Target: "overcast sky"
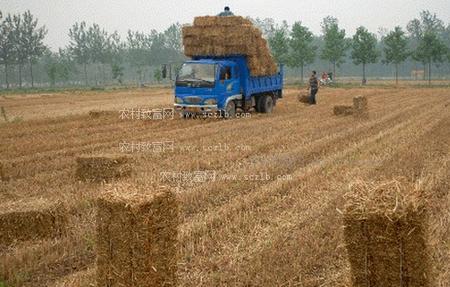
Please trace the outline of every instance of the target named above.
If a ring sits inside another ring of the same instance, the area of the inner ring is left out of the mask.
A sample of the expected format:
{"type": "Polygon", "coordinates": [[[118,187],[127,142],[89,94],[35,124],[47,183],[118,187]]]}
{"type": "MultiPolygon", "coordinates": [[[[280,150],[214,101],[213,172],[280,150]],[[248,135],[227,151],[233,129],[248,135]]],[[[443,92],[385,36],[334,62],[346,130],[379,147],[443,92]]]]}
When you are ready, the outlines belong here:
{"type": "Polygon", "coordinates": [[[46,25],[49,31],[45,42],[52,48],[63,47],[68,43],[68,31],[73,23],[84,20],[90,24],[94,22],[111,32],[117,30],[123,37],[128,29],[144,31],[148,31],[152,29],[163,30],[173,23],[178,22],[182,24],[191,22],[196,15],[213,15],[219,13],[225,5],[230,6],[233,12],[239,15],[263,18],[270,17],[279,22],[286,19],[290,25],[296,21],[301,21],[315,33],[320,34],[320,23],[325,16],[330,15],[337,17],[341,25],[349,33],[353,34],[357,26],[364,25],[375,34],[381,26],[390,29],[397,25],[405,26],[409,20],[419,16],[420,11],[427,10],[437,14],[445,23],[450,23],[450,0],[315,0],[266,0],[262,1],[250,0],[193,0],[189,1],[171,0],[27,0],[0,0],[0,9],[4,14],[22,12],[28,9],[39,18],[40,24],[46,25]]]}

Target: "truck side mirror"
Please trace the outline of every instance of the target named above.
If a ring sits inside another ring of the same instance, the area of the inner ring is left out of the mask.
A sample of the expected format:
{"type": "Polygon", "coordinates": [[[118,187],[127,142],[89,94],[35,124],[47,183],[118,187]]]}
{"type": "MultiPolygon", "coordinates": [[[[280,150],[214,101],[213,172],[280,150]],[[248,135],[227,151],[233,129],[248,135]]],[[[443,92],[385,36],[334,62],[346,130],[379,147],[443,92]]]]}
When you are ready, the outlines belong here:
{"type": "Polygon", "coordinates": [[[161,72],[163,80],[164,79],[168,78],[167,77],[167,65],[162,65],[161,72]]]}

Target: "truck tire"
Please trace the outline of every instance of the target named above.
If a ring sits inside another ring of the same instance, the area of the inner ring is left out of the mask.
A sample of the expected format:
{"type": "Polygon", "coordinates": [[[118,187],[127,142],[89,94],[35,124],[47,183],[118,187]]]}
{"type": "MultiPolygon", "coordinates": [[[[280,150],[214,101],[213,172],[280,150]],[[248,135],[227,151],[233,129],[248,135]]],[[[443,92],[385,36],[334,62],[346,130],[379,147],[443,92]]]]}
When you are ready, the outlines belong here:
{"type": "Polygon", "coordinates": [[[274,103],[272,96],[269,96],[265,95],[261,97],[262,105],[262,112],[265,113],[271,113],[273,109],[274,103]]]}
{"type": "Polygon", "coordinates": [[[226,107],[225,112],[225,117],[228,118],[234,118],[236,115],[236,106],[234,102],[235,101],[229,101],[226,107]]]}
{"type": "Polygon", "coordinates": [[[257,96],[256,100],[256,104],[255,108],[258,113],[262,113],[263,111],[263,101],[264,95],[259,95],[261,96],[257,96]]]}

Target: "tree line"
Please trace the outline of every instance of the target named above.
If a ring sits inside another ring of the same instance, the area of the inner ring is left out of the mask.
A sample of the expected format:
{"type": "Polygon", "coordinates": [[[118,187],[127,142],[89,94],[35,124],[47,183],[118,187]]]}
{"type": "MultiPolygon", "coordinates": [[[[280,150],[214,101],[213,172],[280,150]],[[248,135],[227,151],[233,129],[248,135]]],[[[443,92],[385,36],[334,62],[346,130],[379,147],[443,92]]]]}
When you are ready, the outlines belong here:
{"type": "Polygon", "coordinates": [[[428,11],[423,11],[420,15],[420,19],[414,19],[408,23],[406,30],[399,26],[383,35],[378,40],[375,34],[368,31],[364,26],[360,26],[352,37],[347,37],[345,29],[340,29],[338,19],[329,16],[322,21],[322,34],[319,38],[322,42],[322,48],[317,47],[317,40],[311,31],[300,22],[296,22],[290,28],[285,21],[282,25],[267,25],[270,20],[261,21],[266,34],[270,35],[268,39],[273,54],[277,61],[286,64],[291,67],[300,67],[303,80],[303,70],[305,66],[313,63],[317,57],[330,63],[333,68],[333,74],[336,75],[336,68],[345,62],[348,52],[354,64],[362,66],[362,83],[366,83],[366,66],[380,61],[385,64],[391,64],[395,66],[396,81],[398,82],[399,66],[409,58],[423,65],[428,71],[428,79],[431,80],[432,64],[440,65],[450,61],[450,23],[445,27],[444,22],[428,11]]]}
{"type": "MultiPolygon", "coordinates": [[[[154,81],[161,82],[161,72],[159,66],[166,63],[179,63],[184,60],[181,31],[182,26],[177,23],[160,32],[153,30],[147,33],[129,30],[124,40],[117,32],[110,33],[96,24],[89,25],[85,22],[77,22],[68,30],[69,42],[65,47],[53,51],[43,44],[48,31],[28,10],[22,14],[4,15],[0,12],[0,64],[3,68],[5,86],[9,89],[12,77],[17,87],[22,87],[25,67],[31,88],[35,86],[34,67],[38,67],[41,80],[44,73],[49,85],[74,83],[88,86],[94,84],[106,85],[115,82],[121,84],[132,79],[139,84],[148,81],[151,73],[154,81]]],[[[277,61],[285,64],[292,69],[299,69],[303,82],[304,68],[319,61],[328,62],[335,76],[337,68],[348,62],[361,67],[363,83],[366,83],[366,70],[368,65],[379,63],[394,66],[397,82],[399,75],[399,67],[406,61],[412,61],[419,64],[428,71],[428,79],[431,79],[432,67],[450,61],[450,24],[446,26],[442,20],[428,11],[423,11],[419,18],[411,20],[405,29],[399,26],[390,31],[380,31],[378,37],[361,25],[353,36],[349,36],[339,25],[338,19],[330,16],[322,20],[322,35],[315,36],[301,21],[289,26],[285,20],[280,25],[272,19],[251,19],[262,30],[277,61]]]]}

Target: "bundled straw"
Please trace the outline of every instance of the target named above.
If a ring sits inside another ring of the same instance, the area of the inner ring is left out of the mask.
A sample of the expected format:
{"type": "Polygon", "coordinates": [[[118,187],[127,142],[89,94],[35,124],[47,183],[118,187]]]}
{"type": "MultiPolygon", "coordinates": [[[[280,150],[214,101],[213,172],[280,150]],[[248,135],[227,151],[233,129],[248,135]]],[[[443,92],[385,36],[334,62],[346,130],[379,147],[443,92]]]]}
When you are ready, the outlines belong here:
{"type": "Polygon", "coordinates": [[[81,156],[77,158],[77,162],[76,177],[81,180],[89,182],[98,182],[107,181],[128,176],[131,174],[131,159],[129,156],[121,155],[101,155],[97,156],[81,156]]]}
{"type": "Polygon", "coordinates": [[[368,102],[366,97],[364,96],[358,96],[353,98],[353,107],[355,112],[355,116],[364,118],[367,117],[368,117],[368,102]]]}
{"type": "Polygon", "coordinates": [[[165,191],[156,191],[152,192],[127,184],[123,184],[112,187],[97,200],[97,286],[176,286],[177,252],[176,248],[178,216],[178,210],[175,197],[172,193],[165,191]]]}
{"type": "Polygon", "coordinates": [[[352,115],[354,112],[353,106],[340,105],[334,106],[333,112],[334,114],[335,115],[342,115],[346,116],[348,115],[352,115]]]}
{"type": "Polygon", "coordinates": [[[299,94],[298,97],[298,101],[302,103],[306,103],[306,104],[310,102],[310,96],[308,95],[303,94],[299,94]]]}
{"type": "Polygon", "coordinates": [[[187,57],[200,56],[214,56],[243,55],[247,56],[249,68],[252,76],[261,76],[272,75],[277,72],[277,67],[268,47],[266,40],[262,38],[262,32],[257,28],[252,25],[251,21],[239,16],[222,17],[212,16],[207,16],[203,17],[196,17],[194,21],[194,26],[182,27],[184,51],[187,57]]]}
{"type": "Polygon", "coordinates": [[[358,96],[353,98],[353,106],[345,105],[340,105],[334,106],[333,113],[338,116],[341,115],[345,116],[352,115],[353,115],[358,118],[367,118],[368,116],[368,101],[366,97],[364,96],[358,96]]]}
{"type": "Polygon", "coordinates": [[[386,286],[399,287],[405,286],[414,287],[423,287],[430,286],[430,277],[431,264],[428,253],[425,235],[427,228],[427,215],[425,211],[424,202],[421,192],[409,184],[393,181],[379,184],[368,184],[364,182],[357,182],[351,186],[351,191],[345,195],[347,202],[344,217],[344,234],[351,267],[353,286],[357,287],[376,286],[382,287],[386,286]]]}
{"type": "Polygon", "coordinates": [[[97,119],[95,118],[106,117],[116,115],[117,115],[117,113],[113,111],[109,111],[95,110],[91,110],[93,111],[89,111],[89,116],[92,118],[97,119]]]}
{"type": "Polygon", "coordinates": [[[54,202],[42,199],[29,199],[3,204],[0,208],[0,246],[7,246],[19,241],[58,237],[64,234],[67,221],[67,213],[63,204],[60,201],[54,202]]]}

